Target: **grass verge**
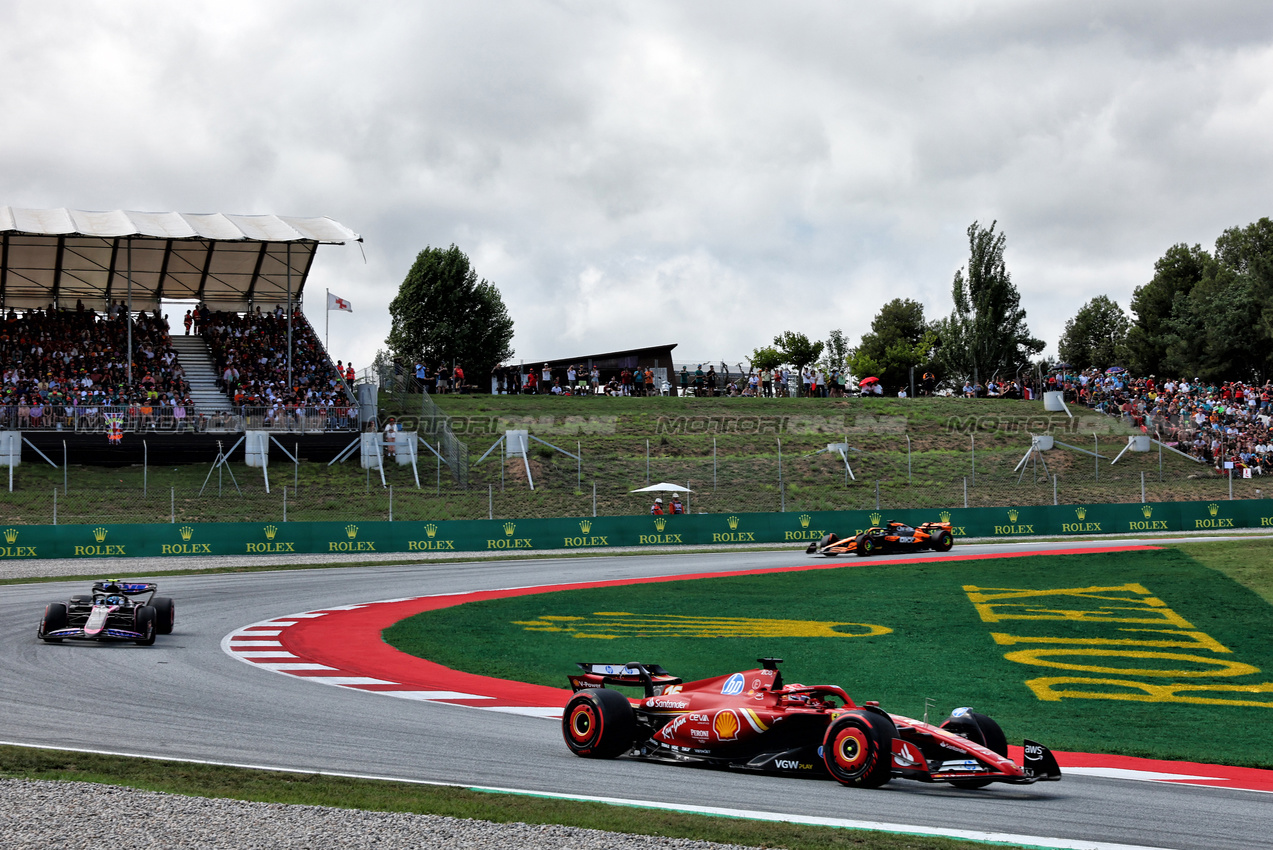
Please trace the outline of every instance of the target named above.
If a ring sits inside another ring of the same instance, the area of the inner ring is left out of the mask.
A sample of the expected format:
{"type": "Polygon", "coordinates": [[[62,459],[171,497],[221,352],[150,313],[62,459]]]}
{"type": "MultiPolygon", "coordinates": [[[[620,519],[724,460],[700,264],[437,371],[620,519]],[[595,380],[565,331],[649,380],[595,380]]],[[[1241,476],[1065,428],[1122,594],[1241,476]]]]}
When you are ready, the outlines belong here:
{"type": "Polygon", "coordinates": [[[404,812],[503,822],[563,825],[642,835],[705,840],[751,846],[811,850],[822,848],[853,848],[857,850],[954,850],[982,848],[985,844],[941,838],[745,820],[477,790],[456,786],[432,785],[282,772],[0,745],[0,777],[93,782],[182,795],[389,812],[404,812]]]}
{"type": "Polygon", "coordinates": [[[1273,768],[1273,740],[1265,734],[1272,698],[1273,650],[1262,637],[1273,631],[1273,606],[1224,572],[1241,568],[1265,542],[1243,540],[1202,564],[1182,549],[923,564],[852,559],[844,569],[693,580],[528,595],[425,612],[385,630],[385,639],[400,649],[472,673],[560,687],[576,662],[657,662],[689,682],[755,666],[756,657],[782,656],[788,680],[842,684],[856,700],[878,699],[886,709],[913,717],[923,714],[925,697],[934,697],[939,719],[957,705],[972,706],[999,719],[1011,742],[1027,736],[1056,749],[1273,768]],[[991,594],[1012,588],[1039,592],[1002,603],[987,620],[974,603],[976,588],[991,594]],[[1223,737],[1198,733],[1219,722],[1228,730],[1223,737]],[[889,630],[870,634],[855,624],[873,624],[889,630]]]}

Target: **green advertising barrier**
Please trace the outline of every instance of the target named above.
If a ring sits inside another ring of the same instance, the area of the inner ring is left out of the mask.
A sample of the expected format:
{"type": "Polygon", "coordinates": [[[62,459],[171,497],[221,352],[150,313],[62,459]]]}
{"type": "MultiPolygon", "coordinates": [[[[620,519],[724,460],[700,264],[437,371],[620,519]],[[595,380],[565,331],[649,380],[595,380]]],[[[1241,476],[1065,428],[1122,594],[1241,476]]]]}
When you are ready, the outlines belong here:
{"type": "Polygon", "coordinates": [[[425,522],[300,522],[62,525],[15,525],[0,529],[0,559],[147,557],[196,558],[207,555],[253,555],[457,552],[512,552],[757,543],[805,545],[833,532],[843,537],[893,519],[915,525],[932,520],[952,522],[956,538],[1002,538],[1255,528],[1273,528],[1273,502],[1258,500],[1233,501],[970,508],[938,510],[827,511],[500,520],[460,520],[425,522]]]}

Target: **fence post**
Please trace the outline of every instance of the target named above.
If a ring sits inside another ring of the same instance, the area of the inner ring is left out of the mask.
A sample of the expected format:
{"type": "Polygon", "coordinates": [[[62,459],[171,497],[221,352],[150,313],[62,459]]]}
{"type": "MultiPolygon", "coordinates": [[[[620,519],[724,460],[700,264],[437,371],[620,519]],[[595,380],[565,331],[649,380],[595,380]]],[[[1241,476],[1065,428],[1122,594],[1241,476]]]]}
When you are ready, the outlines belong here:
{"type": "Polygon", "coordinates": [[[1144,473],[1142,470],[1141,475],[1141,501],[1143,505],[1146,501],[1145,494],[1145,486],[1144,473]]]}
{"type": "Polygon", "coordinates": [[[283,491],[283,522],[287,523],[288,504],[288,498],[287,500],[288,490],[284,484],[283,491]]]}
{"type": "Polygon", "coordinates": [[[717,439],[714,435],[713,440],[713,493],[717,488],[717,439]]]}
{"type": "Polygon", "coordinates": [[[975,486],[975,434],[970,434],[971,448],[971,476],[975,486]]]}
{"type": "MultiPolygon", "coordinates": [[[[911,440],[908,434],[906,437],[907,443],[908,473],[908,485],[912,484],[912,471],[911,448],[911,440]]],[[[912,385],[913,383],[913,367],[911,367],[912,379],[912,385]]]]}
{"type": "Polygon", "coordinates": [[[55,486],[53,489],[53,521],[52,523],[55,527],[57,524],[57,490],[55,486]]]}
{"type": "Polygon", "coordinates": [[[1053,476],[1053,502],[1054,506],[1058,506],[1057,483],[1058,475],[1054,474],[1053,476]]]}
{"type": "MultiPolygon", "coordinates": [[[[488,485],[488,519],[493,520],[493,482],[488,485]]],[[[595,515],[595,509],[594,511],[594,517],[595,515]]]]}
{"type": "Polygon", "coordinates": [[[963,477],[963,497],[964,507],[967,508],[968,506],[968,491],[967,489],[968,481],[967,477],[963,477]]]}
{"type": "Polygon", "coordinates": [[[646,441],[646,447],[647,487],[650,483],[650,443],[648,438],[646,441]]]}
{"type": "Polygon", "coordinates": [[[594,518],[597,516],[596,507],[596,483],[594,479],[592,490],[592,514],[594,518]]]}
{"type": "Polygon", "coordinates": [[[1229,494],[1228,496],[1229,500],[1233,500],[1233,470],[1231,466],[1228,470],[1228,486],[1229,494]]]}
{"type": "Polygon", "coordinates": [[[171,524],[175,524],[175,486],[171,487],[170,500],[170,520],[171,524]]]}
{"type": "Polygon", "coordinates": [[[778,479],[780,494],[780,511],[785,513],[785,490],[782,478],[782,462],[781,439],[776,437],[778,460],[778,479]]]}
{"type": "Polygon", "coordinates": [[[1100,467],[1099,446],[1098,434],[1094,431],[1094,451],[1095,479],[1098,484],[1099,482],[1099,471],[1100,467]]]}
{"type": "Polygon", "coordinates": [[[389,518],[388,520],[391,524],[393,521],[393,485],[389,485],[389,518]]]}

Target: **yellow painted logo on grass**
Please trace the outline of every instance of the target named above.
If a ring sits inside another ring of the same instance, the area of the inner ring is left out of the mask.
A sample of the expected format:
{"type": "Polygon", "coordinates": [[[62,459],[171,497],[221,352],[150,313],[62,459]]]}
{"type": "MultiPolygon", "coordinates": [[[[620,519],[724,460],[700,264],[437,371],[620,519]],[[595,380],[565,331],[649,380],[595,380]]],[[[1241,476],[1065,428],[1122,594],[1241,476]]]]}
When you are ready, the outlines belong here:
{"type": "Polygon", "coordinates": [[[534,620],[513,622],[528,631],[567,633],[576,638],[607,639],[642,637],[756,638],[763,637],[863,637],[890,634],[892,629],[880,625],[861,623],[673,615],[645,615],[626,612],[595,612],[590,616],[544,615],[534,620]]]}

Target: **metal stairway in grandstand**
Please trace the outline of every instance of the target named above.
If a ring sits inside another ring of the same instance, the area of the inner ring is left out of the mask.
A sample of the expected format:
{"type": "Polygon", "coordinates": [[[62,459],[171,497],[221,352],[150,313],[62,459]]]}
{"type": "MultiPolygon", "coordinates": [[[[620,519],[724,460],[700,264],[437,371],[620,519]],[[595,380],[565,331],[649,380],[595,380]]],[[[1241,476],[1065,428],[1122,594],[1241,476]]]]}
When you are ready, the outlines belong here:
{"type": "Polygon", "coordinates": [[[195,408],[200,411],[214,412],[221,411],[229,412],[234,409],[230,400],[218,386],[215,365],[204,339],[196,335],[174,335],[170,338],[191,389],[190,396],[195,408]]]}

